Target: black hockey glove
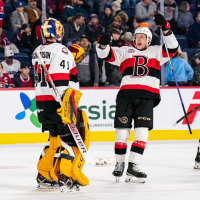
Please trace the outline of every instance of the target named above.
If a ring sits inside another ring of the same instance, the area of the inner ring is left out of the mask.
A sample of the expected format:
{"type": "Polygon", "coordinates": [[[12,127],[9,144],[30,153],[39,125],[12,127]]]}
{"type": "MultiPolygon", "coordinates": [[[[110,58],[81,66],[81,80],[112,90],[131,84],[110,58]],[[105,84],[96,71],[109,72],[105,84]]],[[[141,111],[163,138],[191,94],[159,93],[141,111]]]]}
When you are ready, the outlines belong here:
{"type": "Polygon", "coordinates": [[[163,17],[165,16],[160,15],[162,14],[156,13],[154,16],[154,21],[156,25],[162,27],[162,30],[165,31],[169,29],[170,27],[170,23],[163,17]]]}
{"type": "Polygon", "coordinates": [[[111,36],[108,34],[104,34],[100,36],[97,40],[97,42],[101,45],[106,45],[110,44],[111,40],[111,36]]]}

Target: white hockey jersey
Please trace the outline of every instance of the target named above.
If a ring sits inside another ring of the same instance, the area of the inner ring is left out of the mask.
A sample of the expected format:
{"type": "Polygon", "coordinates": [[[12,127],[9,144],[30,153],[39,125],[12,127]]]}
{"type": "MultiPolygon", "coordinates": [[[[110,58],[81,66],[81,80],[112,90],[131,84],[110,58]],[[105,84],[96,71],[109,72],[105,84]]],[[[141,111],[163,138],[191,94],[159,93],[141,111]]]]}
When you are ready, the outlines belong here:
{"type": "MultiPolygon", "coordinates": [[[[167,62],[168,58],[165,47],[164,45],[156,46],[150,46],[145,50],[138,50],[133,47],[124,46],[120,48],[116,47],[110,47],[109,45],[104,49],[99,48],[99,45],[96,45],[97,53],[98,57],[103,59],[107,62],[111,63],[111,64],[119,66],[119,69],[122,75],[122,79],[120,87],[120,91],[118,92],[118,96],[124,98],[129,98],[148,99],[150,98],[154,100],[154,106],[158,105],[160,101],[160,93],[159,89],[160,81],[160,66],[167,62]]],[[[170,30],[165,37],[170,57],[172,57],[176,54],[178,47],[178,43],[173,33],[170,30]]]]}
{"type": "MultiPolygon", "coordinates": [[[[79,91],[79,85],[77,77],[76,65],[72,54],[66,47],[59,43],[46,43],[37,47],[49,73],[61,97],[65,92],[67,88],[72,88],[79,91]]],[[[35,86],[36,104],[38,113],[38,117],[41,123],[43,118],[47,118],[54,113],[55,115],[56,110],[60,107],[59,103],[55,101],[56,97],[55,93],[44,70],[41,66],[41,63],[37,56],[37,55],[34,51],[32,58],[32,63],[33,67],[38,73],[38,77],[39,79],[35,86]]]]}
{"type": "Polygon", "coordinates": [[[4,69],[4,73],[8,73],[8,74],[10,78],[14,78],[14,76],[20,69],[20,62],[18,60],[14,59],[13,58],[13,63],[12,65],[8,65],[5,59],[2,63],[4,69]]]}

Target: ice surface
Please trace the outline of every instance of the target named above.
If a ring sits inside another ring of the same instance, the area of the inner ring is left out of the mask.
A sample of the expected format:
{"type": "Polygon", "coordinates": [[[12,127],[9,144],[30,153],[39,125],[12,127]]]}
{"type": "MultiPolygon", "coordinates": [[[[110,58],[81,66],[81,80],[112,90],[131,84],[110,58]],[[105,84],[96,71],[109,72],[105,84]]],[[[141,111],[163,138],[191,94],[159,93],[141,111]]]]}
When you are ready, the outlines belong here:
{"type": "MultiPolygon", "coordinates": [[[[44,144],[27,144],[5,145],[0,145],[0,200],[7,200],[11,199],[18,200],[62,200],[66,199],[73,200],[73,199],[80,200],[88,199],[117,200],[170,200],[195,200],[199,198],[200,190],[200,170],[194,170],[193,168],[198,144],[198,140],[192,140],[190,141],[164,141],[148,142],[145,152],[140,165],[141,170],[147,173],[148,178],[145,184],[125,183],[125,172],[119,183],[116,183],[112,173],[114,166],[106,167],[93,167],[85,165],[83,171],[90,181],[90,185],[86,187],[81,188],[81,191],[69,193],[61,193],[59,189],[55,190],[43,189],[37,189],[36,178],[37,172],[36,165],[44,144]]],[[[90,148],[90,154],[94,157],[114,157],[114,142],[107,142],[105,143],[91,143],[90,148]]],[[[128,151],[130,148],[131,142],[128,145],[128,151]]]]}

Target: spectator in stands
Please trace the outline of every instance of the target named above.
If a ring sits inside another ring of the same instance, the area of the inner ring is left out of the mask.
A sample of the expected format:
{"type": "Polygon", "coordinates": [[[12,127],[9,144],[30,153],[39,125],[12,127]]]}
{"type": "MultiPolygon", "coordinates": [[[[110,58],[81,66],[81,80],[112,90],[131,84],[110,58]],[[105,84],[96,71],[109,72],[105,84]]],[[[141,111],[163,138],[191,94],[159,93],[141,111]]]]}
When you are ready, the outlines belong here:
{"type": "Polygon", "coordinates": [[[20,68],[20,62],[18,60],[14,59],[14,54],[12,50],[6,50],[4,56],[5,54],[5,59],[2,63],[2,64],[4,68],[5,73],[9,73],[8,74],[11,79],[15,76],[13,75],[18,72],[20,68]]]}
{"type": "Polygon", "coordinates": [[[143,20],[141,21],[144,22],[148,23],[151,29],[155,28],[154,27],[153,15],[154,16],[156,12],[156,4],[150,0],[144,0],[140,2],[136,5],[135,12],[136,17],[138,17],[143,20]]]}
{"type": "Polygon", "coordinates": [[[9,76],[8,73],[4,73],[3,66],[1,62],[0,64],[0,88],[14,88],[15,87],[13,82],[9,76]]]}
{"type": "Polygon", "coordinates": [[[25,9],[26,14],[27,13],[29,21],[30,27],[32,28],[35,21],[36,23],[37,19],[39,19],[42,13],[41,10],[40,11],[38,7],[37,9],[37,1],[35,0],[28,0],[28,5],[25,9]]]}
{"type": "Polygon", "coordinates": [[[86,35],[88,36],[89,40],[92,43],[90,44],[96,45],[97,43],[97,41],[98,37],[104,33],[105,33],[105,29],[100,23],[99,25],[99,20],[97,15],[95,14],[91,14],[90,18],[90,22],[86,27],[86,35]]]}
{"type": "Polygon", "coordinates": [[[141,23],[139,27],[145,27],[149,28],[152,34],[152,40],[150,46],[156,45],[160,45],[160,40],[159,36],[150,29],[149,24],[144,22],[145,23],[141,23]]]}
{"type": "Polygon", "coordinates": [[[121,21],[122,21],[120,16],[115,16],[113,19],[113,23],[107,26],[107,33],[110,34],[110,31],[114,28],[119,30],[121,35],[121,39],[123,40],[124,39],[124,35],[126,31],[127,33],[127,29],[121,27],[121,21]]]}
{"type": "Polygon", "coordinates": [[[16,88],[23,87],[34,87],[34,78],[33,74],[30,73],[30,64],[27,62],[22,62],[20,68],[20,72],[17,72],[14,76],[13,82],[14,82],[16,88]]]}
{"type": "Polygon", "coordinates": [[[62,41],[64,45],[68,47],[70,45],[73,43],[76,43],[80,39],[82,35],[85,35],[85,27],[84,23],[85,23],[84,19],[84,15],[80,13],[78,13],[73,17],[68,18],[68,24],[67,22],[64,26],[64,34],[63,41],[62,41]],[[71,22],[69,21],[70,19],[72,20],[71,22]]]}
{"type": "MultiPolygon", "coordinates": [[[[178,33],[177,21],[178,15],[178,7],[177,3],[173,0],[165,0],[164,3],[164,16],[166,20],[170,23],[170,28],[176,36],[178,33]]],[[[157,11],[160,12],[160,1],[157,5],[157,11]]]]}
{"type": "Polygon", "coordinates": [[[180,45],[178,48],[178,53],[177,57],[181,58],[187,62],[188,64],[188,57],[186,52],[182,52],[180,45]]]}
{"type": "Polygon", "coordinates": [[[187,3],[189,2],[182,2],[179,7],[179,12],[177,20],[177,25],[179,29],[178,32],[179,35],[185,35],[185,34],[188,30],[189,26],[193,24],[194,22],[192,14],[189,12],[190,8],[189,4],[187,3]]]}
{"type": "Polygon", "coordinates": [[[89,44],[89,38],[85,35],[83,35],[80,40],[80,46],[84,49],[85,53],[85,57],[80,62],[76,63],[78,79],[81,87],[89,87],[93,86],[94,87],[98,87],[99,81],[99,68],[95,51],[93,50],[89,44]]]}
{"type": "Polygon", "coordinates": [[[121,23],[121,27],[124,29],[128,30],[129,28],[129,26],[127,24],[129,18],[127,14],[123,11],[121,11],[116,15],[119,16],[120,16],[122,20],[121,23]]]}
{"type": "Polygon", "coordinates": [[[120,43],[119,46],[120,47],[124,46],[135,47],[134,43],[133,42],[133,34],[131,32],[127,32],[125,33],[124,42],[120,43]]]}
{"type": "Polygon", "coordinates": [[[71,16],[75,16],[78,13],[82,13],[86,19],[92,12],[94,10],[85,2],[78,0],[71,0],[71,6],[67,5],[64,10],[62,14],[62,18],[64,22],[65,21],[71,16]]]}
{"type": "Polygon", "coordinates": [[[87,0],[87,3],[91,6],[89,7],[93,8],[94,11],[94,5],[96,4],[98,8],[97,10],[97,14],[100,15],[104,12],[104,1],[102,0],[87,0]]]}
{"type": "Polygon", "coordinates": [[[62,14],[64,10],[67,5],[71,5],[71,0],[60,0],[59,3],[59,8],[60,14],[62,14]]]}
{"type": "Polygon", "coordinates": [[[24,23],[28,23],[28,16],[26,12],[24,10],[24,3],[22,1],[18,1],[15,5],[16,10],[12,12],[10,19],[11,25],[10,29],[11,29],[14,34],[18,32],[19,31],[20,33],[21,25],[24,23]]]}
{"type": "MultiPolygon", "coordinates": [[[[53,0],[46,0],[46,12],[50,17],[57,18],[61,17],[61,16],[57,11],[56,6],[53,0]]],[[[42,10],[42,0],[37,0],[37,4],[39,9],[42,10]]]]}
{"type": "Polygon", "coordinates": [[[8,41],[8,38],[3,34],[2,33],[2,28],[0,28],[0,46],[3,50],[4,48],[4,52],[7,50],[11,50],[15,53],[19,53],[19,51],[17,47],[12,42],[8,41]]]}
{"type": "MultiPolygon", "coordinates": [[[[111,5],[110,7],[109,5],[105,7],[104,13],[101,21],[103,21],[101,23],[103,27],[107,28],[108,25],[112,23],[113,19],[113,15],[111,13],[111,5]]],[[[107,31],[106,29],[105,31],[107,31]]]]}
{"type": "Polygon", "coordinates": [[[189,28],[187,36],[189,42],[189,46],[193,48],[200,48],[200,33],[199,35],[200,31],[200,12],[197,12],[196,15],[196,22],[195,20],[194,24],[190,25],[189,28]]]}
{"type": "Polygon", "coordinates": [[[103,0],[104,5],[104,9],[108,6],[110,6],[111,9],[110,1],[108,0],[103,0]]]}
{"type": "MultiPolygon", "coordinates": [[[[188,84],[186,83],[193,78],[193,76],[194,72],[192,68],[186,61],[182,59],[177,57],[178,55],[178,51],[177,53],[171,60],[174,70],[177,81],[179,86],[183,86],[188,84]]],[[[170,86],[176,86],[172,70],[171,71],[171,66],[169,62],[168,61],[165,67],[165,84],[168,84],[170,86]]]]}
{"type": "Polygon", "coordinates": [[[117,1],[113,1],[111,4],[112,8],[112,12],[113,16],[116,16],[121,10],[121,6],[122,0],[115,0],[117,1]]]}
{"type": "Polygon", "coordinates": [[[0,9],[1,7],[0,12],[0,28],[2,28],[3,22],[4,8],[4,2],[1,0],[0,1],[0,9]]]}
{"type": "Polygon", "coordinates": [[[30,40],[31,38],[30,25],[28,24],[22,24],[21,28],[21,32],[16,38],[16,42],[20,44],[23,49],[28,49],[33,50],[33,46],[30,40]]]}
{"type": "MultiPolygon", "coordinates": [[[[40,31],[42,23],[42,14],[39,19],[33,24],[33,28],[31,30],[31,42],[32,46],[34,46],[35,49],[40,43],[41,45],[42,39],[41,33],[40,31]]],[[[48,16],[50,15],[46,14],[46,19],[50,17],[48,16]]]]}
{"type": "Polygon", "coordinates": [[[134,34],[135,30],[139,27],[142,22],[142,20],[138,17],[134,17],[132,25],[128,30],[128,32],[132,32],[130,33],[134,34]]]}
{"type": "Polygon", "coordinates": [[[114,47],[119,47],[120,40],[120,36],[121,34],[119,30],[115,28],[113,28],[110,32],[111,37],[112,35],[112,39],[111,46],[114,47]]]}

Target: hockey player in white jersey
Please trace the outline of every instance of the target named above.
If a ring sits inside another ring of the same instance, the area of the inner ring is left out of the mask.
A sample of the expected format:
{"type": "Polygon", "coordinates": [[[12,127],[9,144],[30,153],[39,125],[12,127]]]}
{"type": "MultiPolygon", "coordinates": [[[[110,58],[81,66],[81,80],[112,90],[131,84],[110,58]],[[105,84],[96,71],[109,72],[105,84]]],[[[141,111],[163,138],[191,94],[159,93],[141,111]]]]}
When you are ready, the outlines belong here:
{"type": "Polygon", "coordinates": [[[73,54],[76,55],[76,59],[80,60],[83,55],[79,55],[79,48],[77,45],[73,45],[71,49],[73,53],[60,43],[63,36],[63,27],[60,22],[52,18],[48,18],[41,27],[42,36],[46,39],[46,43],[44,43],[38,47],[37,47],[54,84],[63,100],[63,104],[60,108],[60,105],[48,78],[45,73],[44,69],[41,66],[41,61],[35,52],[33,53],[32,62],[37,80],[35,87],[36,103],[39,121],[42,125],[42,131],[49,131],[50,135],[49,140],[42,152],[37,166],[38,172],[37,180],[39,188],[54,188],[56,185],[66,189],[70,189],[74,187],[74,185],[77,190],[79,186],[88,185],[89,181],[81,171],[84,163],[82,156],[75,142],[67,125],[67,123],[72,123],[76,125],[79,130],[80,134],[84,135],[83,140],[87,149],[89,145],[89,134],[87,117],[83,111],[78,111],[78,102],[81,96],[77,76],[76,66],[73,54]]]}
{"type": "MultiPolygon", "coordinates": [[[[160,100],[160,93],[159,89],[160,81],[160,66],[167,62],[168,58],[165,47],[164,45],[158,46],[149,46],[152,39],[152,35],[149,29],[145,27],[141,27],[135,31],[134,36],[135,48],[126,46],[121,48],[115,47],[110,47],[110,35],[106,34],[99,37],[97,41],[98,43],[96,47],[98,57],[103,59],[111,64],[119,66],[119,69],[122,74],[122,79],[119,92],[118,93],[116,101],[116,110],[114,124],[116,129],[115,136],[115,149],[116,165],[113,174],[118,182],[120,177],[123,175],[125,164],[125,159],[127,148],[127,141],[129,137],[132,126],[132,121],[134,118],[134,141],[132,144],[128,161],[127,176],[125,180],[127,182],[140,182],[144,183],[147,176],[145,173],[141,172],[138,166],[141,158],[143,154],[148,137],[148,131],[153,128],[153,108],[159,104],[160,100]]],[[[156,25],[161,26],[165,36],[168,50],[171,58],[176,54],[178,47],[178,43],[170,28],[169,24],[161,14],[155,14],[154,19],[156,25]]]]}

